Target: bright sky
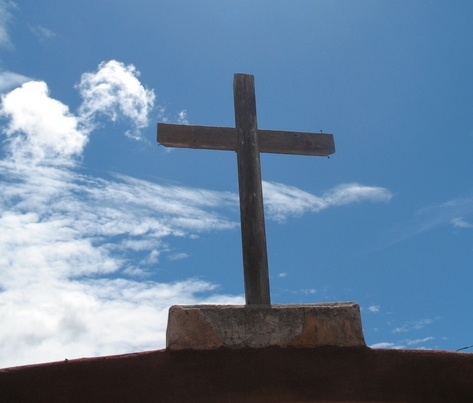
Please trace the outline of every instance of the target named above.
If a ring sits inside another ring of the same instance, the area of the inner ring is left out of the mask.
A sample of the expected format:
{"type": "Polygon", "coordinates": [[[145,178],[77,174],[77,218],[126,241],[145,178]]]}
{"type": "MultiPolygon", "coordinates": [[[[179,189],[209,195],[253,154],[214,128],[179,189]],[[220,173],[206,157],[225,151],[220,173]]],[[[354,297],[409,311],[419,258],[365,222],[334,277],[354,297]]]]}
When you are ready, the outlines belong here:
{"type": "Polygon", "coordinates": [[[330,158],[265,154],[261,156],[272,303],[313,303],[329,301],[353,301],[360,304],[366,342],[373,347],[453,350],[473,344],[472,286],[473,282],[473,189],[471,180],[473,147],[473,4],[470,0],[442,1],[212,1],[0,0],[0,88],[1,94],[0,210],[0,367],[164,348],[168,307],[173,304],[219,303],[238,304],[244,303],[236,162],[235,152],[165,148],[156,143],[156,123],[163,122],[234,127],[233,73],[254,74],[259,128],[334,133],[336,152],[330,158]]]}

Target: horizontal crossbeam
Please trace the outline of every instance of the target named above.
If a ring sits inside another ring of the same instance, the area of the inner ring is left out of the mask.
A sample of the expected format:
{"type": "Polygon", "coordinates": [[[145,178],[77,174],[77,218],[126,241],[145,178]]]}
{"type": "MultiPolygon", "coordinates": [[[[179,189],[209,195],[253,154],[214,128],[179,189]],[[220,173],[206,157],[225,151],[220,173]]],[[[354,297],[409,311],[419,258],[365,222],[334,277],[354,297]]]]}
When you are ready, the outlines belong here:
{"type": "MultiPolygon", "coordinates": [[[[180,125],[174,124],[158,123],[157,141],[164,146],[183,148],[193,148],[237,151],[238,145],[238,137],[236,128],[223,127],[180,125]]],[[[258,129],[259,149],[260,152],[271,153],[290,154],[314,156],[325,156],[335,153],[334,139],[332,134],[265,130],[258,129]]]]}

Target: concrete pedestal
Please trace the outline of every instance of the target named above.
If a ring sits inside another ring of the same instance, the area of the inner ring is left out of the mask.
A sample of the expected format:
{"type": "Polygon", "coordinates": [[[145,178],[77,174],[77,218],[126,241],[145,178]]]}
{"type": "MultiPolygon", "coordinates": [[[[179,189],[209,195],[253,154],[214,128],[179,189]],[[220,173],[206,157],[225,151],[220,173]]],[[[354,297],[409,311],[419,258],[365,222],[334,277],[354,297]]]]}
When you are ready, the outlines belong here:
{"type": "Polygon", "coordinates": [[[365,346],[362,329],[360,311],[357,303],[327,303],[306,305],[238,306],[212,305],[172,306],[169,311],[169,317],[166,338],[166,347],[171,350],[185,350],[189,349],[198,350],[214,349],[225,347],[233,349],[250,348],[259,348],[272,346],[309,348],[321,346],[342,346],[346,347],[365,346]]]}

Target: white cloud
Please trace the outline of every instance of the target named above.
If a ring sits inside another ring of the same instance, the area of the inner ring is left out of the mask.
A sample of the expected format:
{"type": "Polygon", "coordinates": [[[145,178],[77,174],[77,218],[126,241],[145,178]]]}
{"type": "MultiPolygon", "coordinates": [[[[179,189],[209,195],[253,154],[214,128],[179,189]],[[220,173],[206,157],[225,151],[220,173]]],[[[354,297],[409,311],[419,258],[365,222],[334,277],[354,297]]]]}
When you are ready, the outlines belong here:
{"type": "Polygon", "coordinates": [[[377,343],[370,345],[370,348],[390,349],[404,349],[405,347],[406,346],[395,344],[396,343],[384,342],[379,342],[381,343],[377,343]]]}
{"type": "Polygon", "coordinates": [[[8,327],[0,327],[0,367],[68,358],[119,353],[163,347],[168,306],[172,304],[214,303],[243,303],[242,296],[218,295],[215,285],[196,279],[170,284],[142,279],[143,274],[151,273],[161,251],[167,250],[161,239],[171,236],[187,236],[198,231],[232,228],[239,224],[221,217],[213,211],[226,202],[227,194],[180,187],[167,187],[119,175],[112,181],[83,176],[64,168],[33,166],[27,171],[18,171],[17,166],[1,161],[0,166],[0,212],[0,264],[2,271],[0,282],[0,323],[9,323],[8,327]]]}
{"type": "Polygon", "coordinates": [[[373,313],[378,313],[380,311],[380,307],[376,305],[373,305],[369,307],[368,310],[373,313]]]}
{"type": "MultiPolygon", "coordinates": [[[[139,74],[133,65],[126,66],[122,63],[113,60],[100,64],[97,73],[85,73],[77,87],[83,99],[77,116],[70,112],[68,107],[56,99],[51,98],[46,83],[39,81],[27,81],[20,87],[2,96],[0,114],[8,119],[7,127],[3,131],[9,139],[8,151],[14,160],[27,160],[34,163],[43,163],[48,162],[55,165],[70,165],[74,163],[73,157],[81,155],[90,133],[95,128],[98,115],[104,114],[114,121],[124,117],[133,127],[124,134],[134,138],[139,138],[141,129],[148,125],[148,115],[153,106],[155,96],[153,91],[144,89],[138,79],[139,74]]],[[[26,80],[26,77],[14,73],[4,72],[0,74],[0,88],[6,88],[26,80]]]]}
{"type": "Polygon", "coordinates": [[[434,340],[434,337],[427,337],[420,339],[408,340],[404,340],[400,343],[385,342],[381,342],[370,345],[371,348],[395,349],[397,349],[414,348],[411,346],[418,346],[415,348],[420,349],[424,349],[428,348],[424,346],[420,347],[417,345],[424,343],[434,340]]]}
{"type": "MultiPolygon", "coordinates": [[[[31,284],[25,287],[5,290],[2,294],[3,303],[0,309],[0,321],[10,324],[0,332],[0,367],[86,356],[104,355],[164,348],[165,333],[168,305],[179,303],[213,302],[212,299],[198,298],[199,293],[211,291],[215,288],[208,283],[192,280],[170,284],[162,284],[154,282],[142,282],[120,279],[97,279],[86,281],[43,281],[37,285],[31,284]]],[[[220,300],[214,302],[242,303],[242,298],[220,296],[220,300]]]]}
{"type": "Polygon", "coordinates": [[[392,194],[385,188],[364,186],[356,183],[340,185],[327,191],[321,196],[316,196],[294,187],[278,183],[263,182],[263,190],[266,210],[268,218],[281,222],[285,221],[290,216],[299,216],[307,212],[318,212],[327,208],[332,207],[346,205],[352,203],[365,201],[380,202],[387,202],[392,198],[392,194]]]}
{"type": "Polygon", "coordinates": [[[83,102],[78,112],[85,123],[94,126],[97,115],[104,115],[115,121],[121,118],[126,118],[134,128],[124,134],[130,137],[140,140],[140,130],[148,125],[148,115],[154,104],[155,96],[152,90],[145,89],[138,79],[139,73],[133,65],[126,65],[115,60],[103,62],[98,66],[98,71],[94,73],[83,73],[80,83],[76,87],[83,98],[83,102]]]}
{"type": "Polygon", "coordinates": [[[70,113],[68,107],[60,102],[49,97],[49,93],[46,83],[38,81],[31,81],[25,83],[20,87],[3,96],[0,113],[8,119],[8,124],[4,132],[9,139],[8,149],[14,159],[27,160],[34,163],[47,160],[51,162],[64,164],[69,162],[71,156],[81,154],[87,140],[87,132],[80,129],[78,119],[70,113]]]}

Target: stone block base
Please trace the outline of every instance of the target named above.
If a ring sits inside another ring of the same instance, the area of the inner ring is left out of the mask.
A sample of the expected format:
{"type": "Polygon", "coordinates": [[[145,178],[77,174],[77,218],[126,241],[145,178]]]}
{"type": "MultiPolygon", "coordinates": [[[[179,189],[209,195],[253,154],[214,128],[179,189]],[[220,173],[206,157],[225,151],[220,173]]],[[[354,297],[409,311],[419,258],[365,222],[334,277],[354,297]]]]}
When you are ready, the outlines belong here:
{"type": "Polygon", "coordinates": [[[170,307],[166,339],[166,347],[171,350],[181,350],[192,349],[197,350],[214,349],[225,347],[233,349],[250,348],[260,348],[269,346],[310,348],[320,346],[365,346],[359,306],[355,303],[320,303],[322,304],[300,305],[242,306],[214,305],[174,306],[170,307]]]}

